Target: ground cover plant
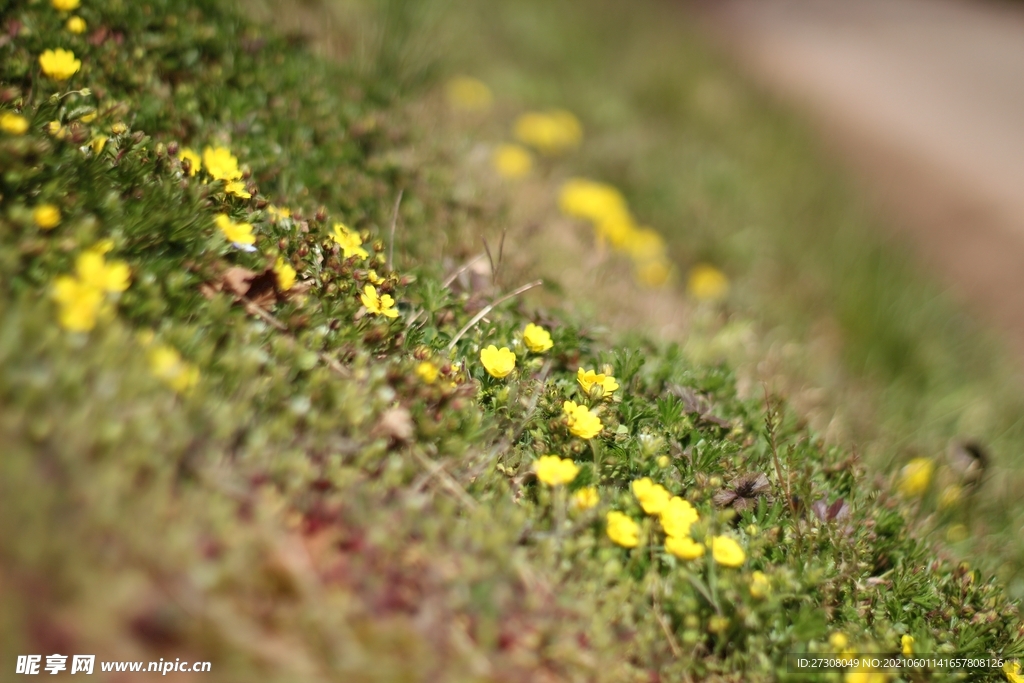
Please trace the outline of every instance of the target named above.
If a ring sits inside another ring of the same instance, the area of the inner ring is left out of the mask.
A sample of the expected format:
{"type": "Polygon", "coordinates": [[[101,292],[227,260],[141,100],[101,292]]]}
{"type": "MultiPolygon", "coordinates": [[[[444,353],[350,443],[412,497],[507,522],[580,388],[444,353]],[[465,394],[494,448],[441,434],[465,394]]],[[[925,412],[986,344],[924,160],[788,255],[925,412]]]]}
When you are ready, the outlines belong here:
{"type": "MultiPolygon", "coordinates": [[[[1016,608],[993,576],[950,560],[942,548],[919,537],[918,510],[930,479],[926,464],[906,472],[898,487],[866,470],[853,451],[825,445],[784,402],[771,395],[740,396],[730,367],[696,362],[676,344],[645,340],[619,344],[572,311],[532,307],[500,276],[505,244],[489,243],[486,271],[462,237],[472,224],[500,220],[494,209],[460,199],[457,185],[410,152],[422,132],[410,123],[408,86],[431,81],[389,61],[378,69],[314,60],[303,45],[250,22],[225,3],[158,0],[149,3],[52,1],[0,4],[0,221],[0,440],[0,588],[5,672],[24,654],[96,653],[99,659],[211,661],[211,680],[773,680],[787,677],[787,652],[967,652],[1019,657],[1024,637],[1016,608]]],[[[675,268],[661,233],[641,227],[648,217],[612,185],[579,177],[547,184],[566,220],[612,249],[643,286],[665,286],[675,268]]],[[[534,162],[588,144],[578,118],[555,103],[522,118],[493,159],[495,177],[521,177],[534,162]]],[[[728,285],[720,270],[704,265],[690,279],[690,295],[714,312],[728,285]]],[[[494,94],[478,80],[449,82],[447,96],[456,109],[485,109],[494,94]]],[[[800,675],[803,680],[882,680],[880,671],[800,675]]],[[[890,680],[944,680],[954,675],[913,670],[890,680]]],[[[971,680],[1008,678],[993,668],[971,680]]]]}

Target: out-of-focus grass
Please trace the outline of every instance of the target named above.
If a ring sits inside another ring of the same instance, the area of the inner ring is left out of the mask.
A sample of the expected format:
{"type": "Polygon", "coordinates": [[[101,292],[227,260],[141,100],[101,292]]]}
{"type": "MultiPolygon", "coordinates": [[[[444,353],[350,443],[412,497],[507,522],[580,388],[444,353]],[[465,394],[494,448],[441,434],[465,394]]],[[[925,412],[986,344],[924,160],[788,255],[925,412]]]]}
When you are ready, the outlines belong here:
{"type": "Polygon", "coordinates": [[[743,319],[759,320],[760,352],[782,350],[777,384],[797,392],[806,384],[825,388],[813,406],[838,437],[854,444],[877,465],[894,469],[916,454],[941,460],[953,438],[978,438],[994,458],[984,486],[958,520],[971,528],[961,550],[999,566],[1017,596],[1024,596],[1024,548],[1019,533],[1024,517],[1017,503],[1024,446],[1024,401],[1020,373],[987,329],[967,310],[952,301],[875,215],[860,203],[845,176],[827,159],[797,117],[747,83],[707,45],[682,4],[666,2],[522,2],[450,4],[442,22],[448,40],[439,47],[453,68],[484,78],[504,98],[539,107],[565,106],[581,115],[589,141],[572,161],[576,171],[621,186],[640,215],[670,238],[674,256],[683,267],[704,260],[721,265],[734,280],[733,306],[741,313],[731,329],[744,328],[743,319]]]}

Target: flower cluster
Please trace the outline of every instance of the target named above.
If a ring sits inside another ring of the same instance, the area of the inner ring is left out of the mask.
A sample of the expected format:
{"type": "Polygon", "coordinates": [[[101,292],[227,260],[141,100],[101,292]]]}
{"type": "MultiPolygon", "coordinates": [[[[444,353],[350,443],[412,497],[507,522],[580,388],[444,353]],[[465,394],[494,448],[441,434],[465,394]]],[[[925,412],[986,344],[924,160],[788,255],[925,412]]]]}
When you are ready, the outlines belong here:
{"type": "Polygon", "coordinates": [[[107,261],[105,256],[114,246],[108,241],[104,241],[83,252],[77,257],[74,275],[59,276],[54,283],[52,296],[59,307],[58,319],[62,327],[72,332],[88,332],[95,327],[98,317],[107,310],[108,295],[117,294],[126,290],[130,282],[130,272],[127,264],[121,261],[107,261]]]}

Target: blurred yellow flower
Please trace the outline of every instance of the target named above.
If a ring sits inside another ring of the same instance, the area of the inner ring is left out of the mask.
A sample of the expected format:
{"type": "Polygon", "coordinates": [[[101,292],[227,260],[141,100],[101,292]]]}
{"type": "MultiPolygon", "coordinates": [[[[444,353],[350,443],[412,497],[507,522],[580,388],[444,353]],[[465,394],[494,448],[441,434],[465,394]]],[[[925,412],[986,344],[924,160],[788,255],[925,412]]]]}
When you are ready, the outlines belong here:
{"type": "Polygon", "coordinates": [[[562,212],[571,217],[587,219],[597,224],[609,219],[629,220],[629,213],[625,199],[617,189],[610,185],[580,178],[575,178],[567,181],[562,187],[559,194],[559,206],[562,212]]]}
{"type": "Polygon", "coordinates": [[[546,485],[554,487],[571,483],[579,473],[579,467],[570,459],[563,459],[556,455],[546,455],[539,458],[534,464],[534,470],[539,480],[546,485]]]}
{"type": "Polygon", "coordinates": [[[585,393],[590,394],[595,385],[600,386],[604,396],[609,396],[620,387],[613,376],[597,373],[593,370],[585,370],[579,367],[577,375],[577,381],[585,393]]]}
{"type": "Polygon", "coordinates": [[[529,112],[520,116],[515,123],[514,132],[519,141],[536,149],[546,155],[558,155],[578,146],[582,138],[582,128],[577,118],[569,112],[562,110],[554,110],[547,112],[529,112]]]}
{"type": "Polygon", "coordinates": [[[233,222],[226,214],[218,214],[215,218],[215,223],[227,240],[237,247],[247,250],[255,250],[245,248],[255,244],[255,237],[253,233],[253,226],[247,222],[237,223],[233,222]]]}
{"type": "Polygon", "coordinates": [[[480,351],[480,359],[486,371],[493,377],[500,379],[504,378],[510,374],[514,368],[516,363],[516,356],[509,348],[505,347],[499,349],[494,345],[490,345],[480,351]]]}
{"type": "Polygon", "coordinates": [[[608,536],[614,543],[627,548],[633,548],[639,546],[639,535],[640,529],[638,524],[628,516],[621,512],[615,511],[609,511],[606,516],[606,532],[608,536]]]}
{"type": "Polygon", "coordinates": [[[147,354],[150,368],[154,375],[166,383],[177,392],[182,393],[186,392],[198,383],[199,377],[199,371],[195,366],[183,360],[179,352],[172,347],[163,344],[150,348],[147,354]]]}
{"type": "Polygon", "coordinates": [[[641,479],[633,481],[631,485],[632,492],[639,502],[645,513],[652,515],[659,515],[667,506],[672,496],[663,486],[654,482],[647,476],[641,479]]]}
{"type": "Polygon", "coordinates": [[[104,135],[97,135],[90,140],[89,145],[94,155],[99,155],[103,150],[108,139],[108,137],[104,135]]]}
{"type": "Polygon", "coordinates": [[[225,193],[242,198],[247,199],[251,198],[251,193],[246,190],[245,182],[240,181],[228,181],[225,185],[225,193]]]}
{"type": "Polygon", "coordinates": [[[415,371],[418,377],[427,384],[433,384],[437,379],[439,375],[439,370],[437,366],[431,362],[427,361],[423,361],[418,364],[415,371]]]}
{"type": "Polygon", "coordinates": [[[949,509],[956,506],[963,499],[963,490],[959,485],[951,484],[944,488],[939,497],[939,507],[942,509],[949,509]]]}
{"type": "Polygon", "coordinates": [[[533,161],[529,152],[521,146],[513,144],[502,144],[495,150],[492,160],[493,166],[500,176],[509,179],[519,179],[528,175],[532,169],[533,161]]]}
{"type": "Polygon", "coordinates": [[[911,460],[901,471],[899,490],[908,497],[918,497],[923,495],[927,490],[930,484],[934,468],[933,462],[927,458],[919,457],[911,460]]]}
{"type": "Polygon", "coordinates": [[[745,562],[746,554],[738,542],[730,537],[726,536],[715,536],[711,541],[712,555],[716,563],[728,567],[739,567],[745,562]]]}
{"type": "Polygon", "coordinates": [[[664,468],[668,467],[671,463],[671,459],[666,455],[662,455],[657,458],[656,463],[660,468],[664,468]]]}
{"type": "Polygon", "coordinates": [[[267,209],[273,221],[277,221],[283,218],[291,218],[291,211],[286,207],[277,207],[274,205],[269,205],[267,209]]]}
{"type": "Polygon", "coordinates": [[[32,213],[33,221],[37,227],[43,230],[49,230],[59,225],[61,218],[61,213],[58,207],[52,204],[42,204],[35,208],[32,213]]]}
{"type": "Polygon", "coordinates": [[[662,258],[665,251],[665,244],[661,235],[656,231],[650,228],[636,228],[628,234],[625,244],[626,249],[634,260],[641,263],[649,260],[662,258]]]}
{"type": "Polygon", "coordinates": [[[687,285],[687,291],[690,296],[698,300],[707,301],[715,301],[723,299],[729,292],[729,282],[725,274],[713,266],[706,264],[698,264],[691,269],[687,285]]]}
{"type": "Polygon", "coordinates": [[[389,318],[394,318],[398,317],[399,313],[394,307],[395,303],[394,299],[388,294],[379,295],[373,285],[367,284],[364,288],[363,292],[360,296],[360,300],[369,312],[375,315],[382,315],[389,318]]]}
{"type": "Polygon", "coordinates": [[[904,656],[909,656],[914,653],[913,646],[915,641],[914,637],[908,634],[904,634],[901,638],[901,651],[904,656]]]}
{"type": "Polygon", "coordinates": [[[368,257],[368,253],[362,246],[362,240],[358,233],[351,231],[346,225],[339,223],[335,223],[331,235],[332,240],[339,245],[345,258],[351,258],[353,255],[364,259],[368,257]]]}
{"type": "Polygon", "coordinates": [[[105,249],[100,245],[91,249],[87,250],[80,254],[76,260],[76,272],[79,279],[82,283],[99,291],[112,293],[125,291],[129,287],[130,277],[130,270],[126,262],[120,261],[106,262],[104,255],[105,249]]]}
{"type": "Polygon", "coordinates": [[[20,115],[10,112],[5,112],[0,115],[0,129],[5,133],[13,135],[22,135],[28,130],[29,124],[27,119],[20,115]]]}
{"type": "Polygon", "coordinates": [[[115,122],[111,127],[111,133],[115,135],[122,135],[126,133],[128,129],[127,125],[122,122],[115,122]]]}
{"type": "Polygon", "coordinates": [[[85,21],[80,17],[74,16],[69,18],[65,26],[68,31],[74,34],[80,34],[85,32],[87,27],[85,21]]]}
{"type": "Polygon", "coordinates": [[[72,51],[57,48],[56,50],[49,49],[44,51],[39,58],[39,64],[44,74],[56,80],[61,81],[69,79],[82,68],[80,60],[76,59],[72,51]]]}
{"type": "Polygon", "coordinates": [[[275,263],[274,270],[279,288],[283,291],[289,291],[295,284],[297,275],[296,271],[289,262],[285,260],[282,256],[278,256],[275,263]]]}
{"type": "Polygon", "coordinates": [[[528,323],[525,328],[523,334],[524,343],[531,352],[538,353],[542,353],[552,348],[553,342],[550,334],[545,328],[532,323],[528,323]]]}
{"type": "Polygon", "coordinates": [[[661,287],[668,283],[672,275],[672,268],[670,262],[663,258],[659,258],[653,260],[645,261],[636,265],[636,278],[639,283],[645,287],[654,288],[661,287]]]}
{"type": "Polygon", "coordinates": [[[378,275],[374,269],[367,270],[367,280],[371,283],[375,285],[379,285],[384,283],[384,279],[378,275]]]}
{"type": "Polygon", "coordinates": [[[888,676],[883,672],[867,668],[857,668],[846,673],[844,679],[845,683],[886,683],[888,676]]]}
{"type": "Polygon", "coordinates": [[[51,0],[51,3],[54,8],[60,11],[71,11],[77,9],[80,5],[80,0],[51,0]]]}
{"type": "Polygon", "coordinates": [[[1003,671],[1009,683],[1024,683],[1024,675],[1021,674],[1021,664],[1017,659],[1012,661],[1006,661],[1003,666],[1003,671]]]}
{"type": "Polygon", "coordinates": [[[770,583],[766,575],[760,571],[753,571],[751,578],[751,583],[749,589],[750,595],[756,599],[762,599],[768,596],[770,592],[770,583]]]}
{"type": "Polygon", "coordinates": [[[832,648],[837,652],[842,651],[850,644],[846,636],[841,632],[836,631],[831,634],[829,638],[829,642],[832,648]]]}
{"type": "Polygon", "coordinates": [[[665,547],[666,551],[680,559],[689,561],[702,557],[705,553],[705,546],[694,541],[689,536],[667,536],[665,542],[665,547]]]}
{"type": "Polygon", "coordinates": [[[668,536],[681,537],[689,536],[692,525],[700,519],[697,511],[688,501],[677,496],[673,496],[667,503],[661,511],[659,517],[663,529],[668,536]]]}
{"type": "Polygon", "coordinates": [[[958,543],[967,539],[969,535],[969,530],[964,524],[953,524],[946,530],[946,540],[951,543],[958,543]]]}
{"type": "Polygon", "coordinates": [[[103,292],[71,276],[59,276],[54,283],[53,298],[60,307],[58,318],[60,325],[67,330],[75,332],[86,332],[92,330],[95,326],[98,315],[104,303],[103,292]]]}
{"type": "Polygon", "coordinates": [[[228,148],[222,147],[213,148],[208,146],[203,151],[202,159],[204,167],[209,174],[216,180],[231,181],[237,180],[242,177],[237,158],[233,156],[228,148]]]}
{"type": "Polygon", "coordinates": [[[578,510],[590,510],[598,504],[600,499],[598,491],[595,487],[586,487],[577,491],[573,497],[573,507],[578,510]]]}
{"type": "Polygon", "coordinates": [[[489,87],[478,79],[466,76],[458,76],[448,81],[446,88],[447,100],[453,108],[469,111],[482,111],[488,109],[493,104],[493,96],[489,87]]]}
{"type": "Polygon", "coordinates": [[[182,161],[188,161],[189,165],[188,175],[191,177],[197,174],[202,164],[202,161],[199,155],[193,150],[189,148],[182,148],[179,153],[178,158],[182,161]]]}
{"type": "Polygon", "coordinates": [[[567,423],[571,433],[583,439],[591,439],[598,435],[604,427],[598,415],[592,412],[584,405],[578,405],[572,401],[564,401],[563,410],[567,418],[567,423]]]}

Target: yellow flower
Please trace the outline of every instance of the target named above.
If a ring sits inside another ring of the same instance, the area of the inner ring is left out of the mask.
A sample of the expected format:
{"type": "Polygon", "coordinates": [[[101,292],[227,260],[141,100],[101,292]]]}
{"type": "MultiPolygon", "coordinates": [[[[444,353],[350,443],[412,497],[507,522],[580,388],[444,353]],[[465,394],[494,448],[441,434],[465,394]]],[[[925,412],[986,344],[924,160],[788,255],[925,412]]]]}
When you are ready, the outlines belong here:
{"type": "Polygon", "coordinates": [[[122,135],[126,133],[128,129],[127,125],[122,122],[115,122],[111,127],[111,133],[115,135],[122,135]]]}
{"type": "Polygon", "coordinates": [[[333,225],[333,231],[330,236],[341,248],[345,258],[356,256],[360,258],[368,258],[368,253],[362,246],[362,240],[358,233],[351,231],[343,224],[338,223],[333,225]]]}
{"type": "Polygon", "coordinates": [[[56,80],[61,81],[69,79],[82,68],[80,60],[76,59],[72,51],[57,48],[56,50],[46,50],[39,56],[39,63],[44,74],[56,80]]]}
{"type": "Polygon", "coordinates": [[[630,226],[632,225],[625,199],[617,189],[610,185],[580,178],[569,179],[562,187],[559,196],[559,206],[562,212],[571,217],[587,219],[597,224],[610,220],[628,221],[630,226]]]}
{"type": "Polygon", "coordinates": [[[849,642],[846,636],[841,632],[836,631],[830,635],[829,642],[833,649],[838,652],[843,650],[848,646],[849,642]]]}
{"type": "Polygon", "coordinates": [[[672,267],[669,261],[663,258],[659,258],[639,263],[636,268],[636,278],[639,283],[645,287],[654,288],[661,287],[668,283],[672,275],[672,267]]]}
{"type": "Polygon", "coordinates": [[[488,109],[493,101],[493,95],[487,85],[478,79],[466,76],[451,78],[446,87],[447,98],[450,105],[454,108],[469,111],[480,111],[488,109]]]}
{"type": "Polygon", "coordinates": [[[706,264],[698,264],[691,269],[688,280],[687,291],[695,299],[706,301],[716,301],[722,299],[727,295],[729,288],[729,282],[725,274],[713,266],[706,264]]]}
{"type": "Polygon", "coordinates": [[[844,678],[845,683],[886,683],[888,677],[884,672],[880,672],[876,670],[867,668],[859,668],[847,672],[844,678]]]}
{"type": "Polygon", "coordinates": [[[524,148],[518,145],[510,144],[502,144],[495,151],[492,161],[494,167],[500,176],[509,179],[519,179],[525,177],[531,172],[533,162],[530,153],[524,148]]]}
{"type": "Polygon", "coordinates": [[[671,463],[671,459],[666,455],[662,455],[657,458],[656,463],[660,468],[664,468],[668,467],[671,463]]]}
{"type": "Polygon", "coordinates": [[[964,524],[953,524],[947,529],[946,536],[946,540],[951,543],[958,543],[967,539],[969,535],[969,530],[964,524]]]}
{"type": "Polygon", "coordinates": [[[1003,671],[1006,676],[1009,683],[1024,683],[1024,675],[1021,674],[1021,665],[1019,661],[1014,660],[1012,661],[1006,661],[1003,667],[1003,671]]]}
{"type": "Polygon", "coordinates": [[[739,567],[744,563],[746,556],[744,551],[737,541],[727,536],[717,536],[712,539],[712,555],[715,561],[719,564],[728,567],[739,567]]]}
{"type": "Polygon", "coordinates": [[[553,344],[550,333],[544,328],[532,323],[526,325],[523,334],[523,340],[528,349],[532,352],[537,353],[542,353],[552,348],[553,344]]]}
{"type": "Polygon", "coordinates": [[[78,332],[86,332],[92,330],[95,326],[98,315],[104,303],[103,292],[71,276],[61,276],[56,279],[53,292],[53,297],[60,307],[58,319],[61,326],[69,331],[78,332]]]}
{"type": "Polygon", "coordinates": [[[172,347],[164,345],[159,345],[149,349],[148,356],[150,368],[154,375],[165,382],[176,391],[180,393],[186,392],[198,383],[199,377],[198,368],[184,361],[177,350],[172,347]]]}
{"type": "Polygon", "coordinates": [[[73,34],[81,34],[85,32],[87,27],[85,22],[81,17],[73,16],[66,23],[66,29],[73,34]]]}
{"type": "Polygon", "coordinates": [[[665,542],[665,550],[680,559],[689,561],[702,557],[705,553],[705,547],[701,544],[694,541],[687,536],[667,536],[665,542]]]}
{"type": "Polygon", "coordinates": [[[188,174],[190,177],[196,175],[201,167],[202,161],[199,155],[193,150],[189,148],[182,148],[178,155],[179,160],[189,162],[189,169],[188,174]]]}
{"type": "Polygon", "coordinates": [[[249,251],[254,251],[254,248],[245,248],[255,244],[255,237],[253,233],[253,226],[247,222],[235,223],[225,214],[218,214],[215,218],[215,224],[219,228],[226,239],[234,245],[249,251]]]}
{"type": "Polygon", "coordinates": [[[46,129],[47,133],[61,140],[65,139],[67,135],[67,129],[61,125],[59,121],[52,121],[47,124],[46,129]]]}
{"type": "Polygon", "coordinates": [[[956,506],[961,500],[963,496],[963,490],[959,485],[951,484],[944,488],[939,497],[939,507],[942,509],[948,509],[956,506]]]}
{"type": "Polygon", "coordinates": [[[486,371],[493,377],[500,379],[504,378],[510,374],[514,368],[516,363],[516,356],[509,348],[505,347],[499,349],[494,345],[490,345],[480,351],[480,359],[486,371]]]}
{"type": "Polygon", "coordinates": [[[128,288],[130,280],[130,270],[126,262],[120,261],[105,262],[104,250],[101,244],[80,254],[76,260],[76,272],[79,279],[85,285],[102,292],[123,292],[128,288]]]}
{"type": "Polygon", "coordinates": [[[103,150],[108,139],[108,137],[104,135],[97,135],[88,143],[94,155],[99,155],[103,150]]]}
{"type": "Polygon", "coordinates": [[[283,291],[288,291],[295,285],[297,272],[283,257],[278,256],[275,263],[274,270],[279,288],[283,291]]]}
{"type": "Polygon", "coordinates": [[[61,213],[58,207],[52,204],[42,204],[34,209],[32,213],[33,220],[37,227],[43,230],[49,230],[59,225],[61,218],[61,213]]]}
{"type": "Polygon", "coordinates": [[[597,505],[600,499],[596,487],[586,487],[579,490],[574,494],[572,504],[575,509],[580,510],[586,510],[591,509],[597,505]]]}
{"type": "Polygon", "coordinates": [[[569,429],[572,434],[584,439],[589,439],[593,438],[599,434],[603,428],[603,424],[598,416],[590,411],[585,405],[578,405],[572,401],[565,401],[563,404],[563,410],[566,415],[569,429]]]}
{"type": "Polygon", "coordinates": [[[639,546],[639,535],[640,529],[638,524],[628,516],[621,512],[615,511],[609,511],[606,516],[606,532],[608,536],[614,543],[627,548],[633,548],[639,546]]]}
{"type": "Polygon", "coordinates": [[[394,299],[388,294],[379,295],[373,285],[367,284],[360,295],[360,299],[369,312],[375,315],[382,315],[389,318],[394,318],[398,317],[399,313],[394,307],[395,303],[394,299]]]}
{"type": "Polygon", "coordinates": [[[52,6],[59,11],[71,11],[77,9],[80,4],[80,0],[51,0],[52,6]]]}
{"type": "Polygon", "coordinates": [[[593,370],[585,370],[579,367],[577,377],[577,381],[585,393],[590,394],[595,385],[602,387],[602,395],[609,396],[620,387],[613,376],[597,373],[593,370]]]}
{"type": "Polygon", "coordinates": [[[546,455],[539,458],[534,464],[534,471],[541,482],[552,487],[571,483],[579,473],[579,467],[570,459],[563,459],[555,455],[546,455]]]}
{"type": "Polygon", "coordinates": [[[367,280],[371,283],[375,285],[379,285],[384,283],[384,279],[378,275],[374,269],[367,270],[367,280]]]}
{"type": "Polygon", "coordinates": [[[246,189],[245,184],[241,181],[228,181],[225,185],[225,193],[242,198],[247,199],[251,198],[252,195],[246,189]]]}
{"type": "Polygon", "coordinates": [[[645,512],[650,515],[659,515],[667,506],[672,496],[661,484],[654,483],[648,476],[641,479],[633,481],[631,486],[633,494],[637,498],[645,512]]]}
{"type": "Polygon", "coordinates": [[[530,146],[547,155],[558,155],[578,146],[582,138],[582,128],[577,118],[569,112],[562,110],[556,110],[548,112],[529,112],[520,116],[515,123],[514,130],[515,136],[523,143],[530,146]]]}
{"type": "Polygon", "coordinates": [[[229,149],[222,147],[207,147],[203,149],[202,161],[206,170],[215,180],[232,181],[240,179],[242,174],[238,166],[237,158],[232,155],[229,149]]]}
{"type": "Polygon", "coordinates": [[[423,361],[417,365],[415,372],[425,383],[432,384],[436,381],[439,375],[439,370],[436,365],[428,361],[423,361]]]}
{"type": "Polygon", "coordinates": [[[904,656],[909,656],[914,653],[913,649],[913,645],[915,641],[914,637],[908,634],[904,634],[901,638],[901,651],[904,656]]]}
{"type": "Polygon", "coordinates": [[[660,234],[651,228],[636,228],[628,233],[624,246],[634,260],[640,263],[650,260],[662,258],[665,251],[665,243],[660,234]]]}
{"type": "Polygon", "coordinates": [[[764,599],[770,592],[770,582],[766,575],[760,571],[753,571],[751,578],[751,583],[749,589],[750,595],[756,599],[764,599]]]}
{"type": "Polygon", "coordinates": [[[924,494],[927,490],[931,481],[934,465],[930,459],[920,457],[912,460],[902,469],[899,490],[908,497],[918,497],[924,494]]]}
{"type": "Polygon", "coordinates": [[[673,496],[662,509],[659,516],[662,527],[666,535],[676,537],[687,537],[690,533],[691,526],[699,520],[699,515],[695,508],[687,501],[677,496],[673,496]]]}
{"type": "Polygon", "coordinates": [[[285,218],[291,218],[291,211],[286,207],[279,208],[273,205],[268,205],[268,212],[273,220],[276,221],[285,218]]]}
{"type": "Polygon", "coordinates": [[[27,118],[11,112],[5,112],[0,115],[0,130],[8,134],[15,135],[22,135],[28,130],[29,124],[27,118]]]}

